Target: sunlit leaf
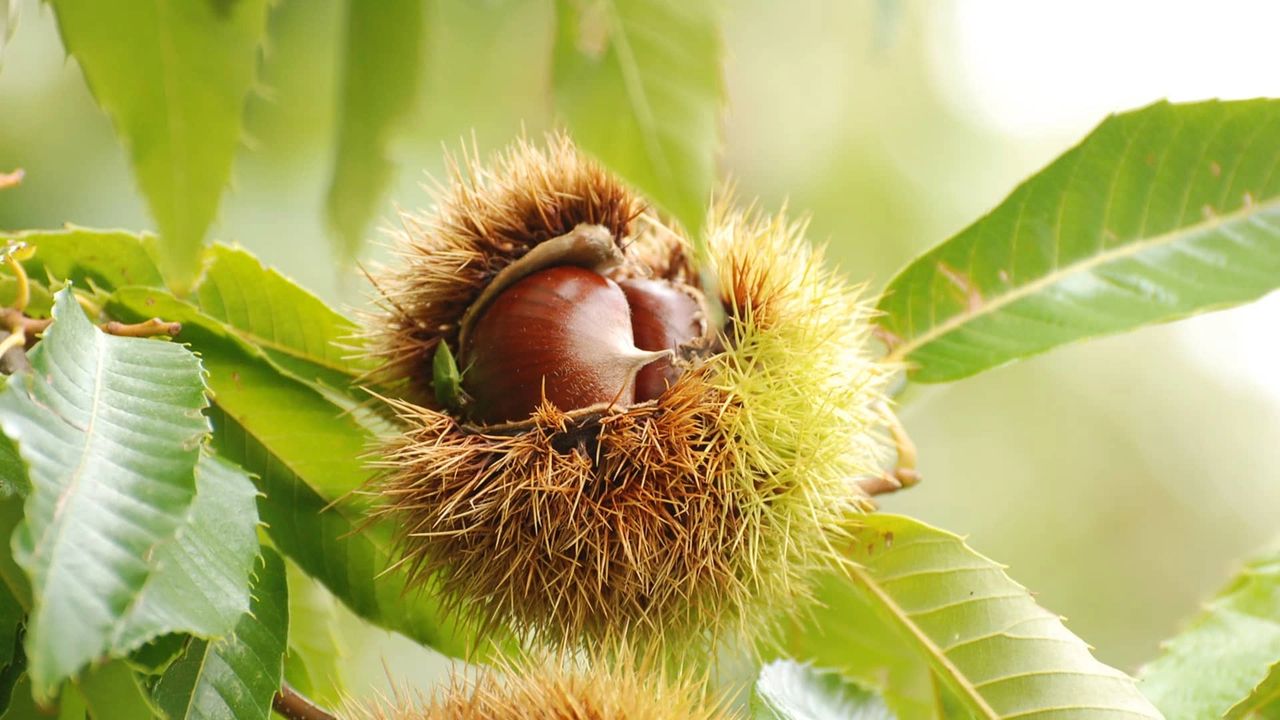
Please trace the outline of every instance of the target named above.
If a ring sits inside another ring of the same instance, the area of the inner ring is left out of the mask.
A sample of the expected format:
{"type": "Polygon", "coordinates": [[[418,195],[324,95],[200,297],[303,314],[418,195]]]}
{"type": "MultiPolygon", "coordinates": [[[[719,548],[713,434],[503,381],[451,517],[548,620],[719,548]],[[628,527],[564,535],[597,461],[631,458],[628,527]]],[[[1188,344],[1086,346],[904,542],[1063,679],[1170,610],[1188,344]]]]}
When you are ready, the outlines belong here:
{"type": "Polygon", "coordinates": [[[1131,678],[1093,658],[1086,644],[1066,629],[1057,616],[1039,607],[1027,590],[1010,579],[1002,567],[968,548],[960,538],[906,517],[875,513],[859,518],[851,558],[855,564],[848,569],[848,580],[928,663],[971,716],[983,719],[1044,717],[1089,719],[1113,717],[1158,718],[1162,717],[1141,694],[1131,678]]]}
{"type": "Polygon", "coordinates": [[[1161,656],[1142,671],[1140,687],[1171,720],[1228,717],[1247,717],[1245,710],[1263,707],[1269,702],[1280,706],[1275,666],[1280,662],[1280,546],[1247,564],[1240,574],[1195,618],[1186,630],[1165,643],[1161,656]],[[1245,706],[1227,714],[1237,703],[1245,706]]]}
{"type": "Polygon", "coordinates": [[[196,292],[200,308],[204,313],[226,324],[241,338],[263,350],[276,363],[307,381],[320,381],[332,387],[344,389],[369,368],[368,357],[353,357],[353,351],[340,345],[349,342],[358,329],[352,321],[328,307],[318,298],[275,270],[266,268],[251,254],[241,249],[216,244],[209,252],[211,261],[196,292]]]}
{"type": "Polygon", "coordinates": [[[352,413],[348,413],[284,371],[222,324],[164,293],[129,287],[116,293],[107,304],[109,312],[129,320],[154,314],[184,323],[182,337],[201,353],[215,399],[214,440],[220,454],[254,474],[264,495],[259,502],[259,512],[275,545],[361,617],[387,629],[394,630],[445,653],[464,657],[474,646],[471,633],[446,620],[437,604],[422,591],[406,591],[404,571],[387,571],[393,562],[390,529],[381,525],[358,532],[363,517],[349,500],[331,503],[362,485],[370,475],[361,458],[373,439],[352,413]]]}
{"type": "Polygon", "coordinates": [[[93,286],[107,290],[129,285],[163,287],[163,281],[156,263],[156,239],[154,235],[116,230],[99,230],[69,226],[58,230],[40,230],[0,234],[0,246],[8,241],[21,242],[34,247],[37,251],[22,264],[30,276],[39,280],[49,278],[60,281],[71,281],[79,287],[93,286]]]}
{"type": "Polygon", "coordinates": [[[555,103],[577,142],[635,185],[683,224],[691,235],[698,238],[716,177],[716,160],[720,146],[720,112],[724,98],[719,4],[710,0],[557,0],[558,27],[554,55],[555,103]]]}
{"type": "Polygon", "coordinates": [[[272,697],[280,687],[288,625],[288,600],[283,559],[265,547],[257,568],[252,589],[253,602],[250,610],[241,616],[232,634],[216,641],[198,640],[191,642],[183,656],[169,666],[154,690],[155,701],[172,720],[267,720],[271,714],[272,697]]]}
{"type": "Polygon", "coordinates": [[[96,100],[112,120],[131,157],[138,180],[160,232],[161,266],[174,289],[186,291],[197,273],[202,241],[215,216],[241,136],[242,110],[253,85],[267,14],[267,0],[212,2],[208,0],[119,0],[107,3],[90,0],[52,0],[65,48],[75,57],[96,100]]]}
{"type": "Polygon", "coordinates": [[[909,362],[912,379],[922,382],[950,381],[1067,343],[1251,301],[1280,286],[1280,174],[1273,171],[1280,158],[1280,100],[1161,104],[1109,118],[1077,146],[1019,187],[991,213],[913,262],[890,283],[880,304],[895,356],[909,362]]]}
{"type": "Polygon", "coordinates": [[[388,154],[392,135],[414,106],[421,83],[423,60],[422,40],[424,3],[419,0],[381,0],[377,2],[347,0],[342,88],[336,155],[328,195],[328,218],[339,235],[343,258],[354,261],[396,169],[388,154]]]}
{"type": "Polygon", "coordinates": [[[34,373],[12,378],[0,396],[0,427],[15,441],[30,470],[31,491],[26,501],[25,518],[13,541],[15,560],[30,575],[34,601],[26,641],[35,692],[48,698],[61,681],[110,648],[122,618],[151,573],[148,554],[174,535],[184,519],[195,495],[195,466],[209,425],[201,413],[206,404],[199,360],[179,344],[105,335],[89,322],[68,289],[59,293],[54,311],[56,321],[30,355],[34,373]]]}
{"type": "Polygon", "coordinates": [[[780,720],[894,720],[895,716],[875,693],[848,681],[835,672],[787,660],[776,660],[763,667],[755,687],[757,695],[763,706],[756,718],[776,718],[780,720]]]}
{"type": "Polygon", "coordinates": [[[1280,717],[1280,662],[1271,666],[1266,678],[1245,698],[1231,707],[1224,716],[1224,720],[1275,720],[1280,717]]]}

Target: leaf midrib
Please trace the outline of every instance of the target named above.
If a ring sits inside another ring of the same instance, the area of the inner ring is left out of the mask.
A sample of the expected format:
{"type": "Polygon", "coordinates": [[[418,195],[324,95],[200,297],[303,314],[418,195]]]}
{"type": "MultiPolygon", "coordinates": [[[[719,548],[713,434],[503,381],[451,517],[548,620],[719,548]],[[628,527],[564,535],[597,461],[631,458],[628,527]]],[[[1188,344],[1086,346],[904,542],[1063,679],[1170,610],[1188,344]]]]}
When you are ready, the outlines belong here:
{"type": "Polygon", "coordinates": [[[919,349],[962,327],[973,320],[989,315],[1019,300],[1032,296],[1070,276],[1116,261],[1128,258],[1147,250],[1176,242],[1188,236],[1226,226],[1272,209],[1280,209],[1280,195],[1262,202],[1248,205],[1223,215],[1216,215],[1206,221],[1185,226],[1170,232],[1127,243],[1058,268],[1043,276],[984,302],[978,309],[958,313],[894,348],[885,359],[891,362],[900,362],[919,349]]]}
{"type": "Polygon", "coordinates": [[[962,690],[973,709],[981,713],[990,720],[1001,720],[1001,718],[936,643],[923,632],[907,612],[894,601],[879,585],[863,566],[850,563],[847,568],[849,576],[873,594],[882,607],[890,612],[901,627],[909,632],[912,636],[942,668],[954,682],[954,687],[962,690]]]}

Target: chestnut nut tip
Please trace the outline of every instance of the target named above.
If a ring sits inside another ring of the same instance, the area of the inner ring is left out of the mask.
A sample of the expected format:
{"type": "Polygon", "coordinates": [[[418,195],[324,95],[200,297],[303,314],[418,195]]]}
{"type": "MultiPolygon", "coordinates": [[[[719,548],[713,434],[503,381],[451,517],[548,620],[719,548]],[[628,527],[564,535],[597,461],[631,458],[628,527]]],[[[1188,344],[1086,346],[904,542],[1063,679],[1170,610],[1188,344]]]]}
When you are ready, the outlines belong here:
{"type": "Polygon", "coordinates": [[[670,350],[644,350],[635,346],[627,297],[615,282],[591,270],[575,266],[555,266],[523,277],[494,298],[476,321],[463,353],[470,365],[463,382],[474,400],[470,412],[477,421],[495,423],[526,419],[545,399],[564,411],[603,405],[630,405],[636,401],[635,377],[643,366],[670,355],[670,350]]]}

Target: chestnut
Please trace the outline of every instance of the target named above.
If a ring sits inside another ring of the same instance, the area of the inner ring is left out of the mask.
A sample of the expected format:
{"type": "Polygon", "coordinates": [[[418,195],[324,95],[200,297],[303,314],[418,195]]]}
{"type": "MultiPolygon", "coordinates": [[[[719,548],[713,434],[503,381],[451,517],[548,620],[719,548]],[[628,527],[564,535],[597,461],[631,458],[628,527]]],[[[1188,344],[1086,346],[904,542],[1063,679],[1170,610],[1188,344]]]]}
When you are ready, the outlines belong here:
{"type": "MultiPolygon", "coordinates": [[[[703,336],[706,330],[706,317],[700,302],[692,289],[669,281],[636,278],[623,280],[618,283],[626,297],[631,310],[631,321],[635,345],[641,349],[650,351],[675,350],[703,336]]],[[[635,387],[635,402],[643,402],[657,398],[677,379],[682,370],[673,364],[674,357],[668,356],[645,365],[637,375],[635,387]]]]}
{"type": "Polygon", "coordinates": [[[635,383],[637,372],[645,365],[671,354],[671,350],[643,350],[636,346],[627,297],[618,284],[591,269],[567,265],[538,270],[509,285],[488,303],[472,326],[462,352],[465,365],[463,385],[473,399],[468,413],[481,423],[500,423],[526,419],[545,398],[562,411],[609,405],[627,406],[636,402],[635,383]]]}

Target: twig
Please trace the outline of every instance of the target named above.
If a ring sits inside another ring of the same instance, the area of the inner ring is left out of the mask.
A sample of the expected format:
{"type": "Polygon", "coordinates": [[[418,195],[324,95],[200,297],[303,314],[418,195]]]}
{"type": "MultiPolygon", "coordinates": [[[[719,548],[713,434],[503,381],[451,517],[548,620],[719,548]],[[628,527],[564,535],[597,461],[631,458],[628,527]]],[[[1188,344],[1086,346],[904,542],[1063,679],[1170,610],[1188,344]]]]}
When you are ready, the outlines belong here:
{"type": "Polygon", "coordinates": [[[869,496],[873,496],[894,492],[901,489],[912,487],[920,482],[921,477],[917,469],[917,450],[901,423],[886,405],[881,405],[878,409],[893,440],[897,454],[897,460],[893,470],[884,472],[877,476],[867,476],[856,479],[855,484],[869,496]]]}
{"type": "Polygon", "coordinates": [[[288,720],[338,720],[335,716],[319,707],[296,691],[289,683],[285,682],[273,698],[273,710],[278,714],[288,720]]]}
{"type": "Polygon", "coordinates": [[[172,337],[177,335],[182,329],[181,323],[175,322],[165,322],[158,318],[152,318],[144,322],[133,324],[127,324],[116,321],[111,321],[104,323],[99,327],[107,334],[127,337],[150,337],[160,335],[172,337]]]}
{"type": "Polygon", "coordinates": [[[25,336],[21,333],[13,334],[0,329],[0,374],[9,375],[31,369],[31,365],[25,351],[25,336]]]}

